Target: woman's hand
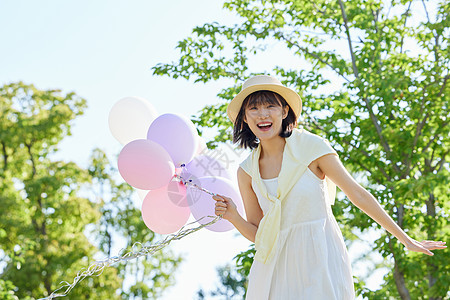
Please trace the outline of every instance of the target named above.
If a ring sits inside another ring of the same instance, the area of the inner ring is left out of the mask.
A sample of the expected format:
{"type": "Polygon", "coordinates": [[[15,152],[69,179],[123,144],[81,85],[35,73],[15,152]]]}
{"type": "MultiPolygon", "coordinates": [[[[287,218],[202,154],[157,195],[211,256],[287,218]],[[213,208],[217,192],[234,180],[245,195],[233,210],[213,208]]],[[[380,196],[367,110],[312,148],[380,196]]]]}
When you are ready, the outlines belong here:
{"type": "Polygon", "coordinates": [[[424,253],[428,255],[433,256],[434,254],[429,250],[444,249],[448,246],[444,245],[446,244],[446,242],[438,241],[431,241],[425,240],[421,242],[419,242],[413,239],[409,239],[409,241],[404,244],[407,249],[411,251],[420,252],[424,253]]]}
{"type": "Polygon", "coordinates": [[[212,197],[216,201],[215,210],[215,214],[218,216],[222,215],[223,219],[225,219],[231,222],[234,219],[239,216],[236,205],[235,204],[232,200],[231,198],[225,196],[219,195],[217,195],[212,197]]]}

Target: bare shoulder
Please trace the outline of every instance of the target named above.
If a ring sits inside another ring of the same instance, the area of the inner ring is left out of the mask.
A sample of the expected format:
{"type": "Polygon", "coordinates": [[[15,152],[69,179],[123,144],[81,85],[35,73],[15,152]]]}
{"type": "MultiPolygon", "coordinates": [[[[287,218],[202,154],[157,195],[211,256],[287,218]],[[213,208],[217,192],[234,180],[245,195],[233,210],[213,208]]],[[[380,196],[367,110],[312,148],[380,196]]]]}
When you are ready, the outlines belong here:
{"type": "Polygon", "coordinates": [[[239,167],[237,172],[237,176],[239,188],[242,196],[242,201],[243,199],[244,203],[247,201],[252,201],[256,200],[257,202],[257,197],[253,189],[252,184],[252,180],[251,176],[244,171],[241,167],[239,167]]]}
{"type": "Polygon", "coordinates": [[[246,182],[250,182],[251,184],[251,176],[246,172],[241,168],[243,167],[239,167],[237,171],[237,176],[239,181],[242,180],[246,182]]]}
{"type": "Polygon", "coordinates": [[[261,209],[256,195],[252,187],[252,180],[251,176],[244,171],[240,166],[237,172],[237,176],[240,193],[242,198],[246,214],[247,221],[257,226],[259,225],[259,223],[263,216],[262,210],[261,209]]]}

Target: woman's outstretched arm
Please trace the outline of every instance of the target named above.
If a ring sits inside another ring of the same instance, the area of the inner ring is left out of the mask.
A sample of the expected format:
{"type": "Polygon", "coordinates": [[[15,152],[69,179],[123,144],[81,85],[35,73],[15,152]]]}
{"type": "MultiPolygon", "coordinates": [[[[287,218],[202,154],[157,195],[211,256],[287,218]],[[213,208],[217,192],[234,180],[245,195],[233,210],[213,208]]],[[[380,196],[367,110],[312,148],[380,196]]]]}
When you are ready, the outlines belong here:
{"type": "Polygon", "coordinates": [[[422,252],[428,255],[434,255],[430,250],[441,249],[446,248],[445,242],[437,241],[425,241],[419,242],[409,237],[385,211],[372,194],[358,184],[348,172],[336,155],[327,155],[317,158],[318,166],[322,171],[328,177],[344,192],[351,202],[363,211],[375,221],[394,236],[409,250],[418,252],[422,252]]]}
{"type": "Polygon", "coordinates": [[[263,214],[258,202],[256,194],[255,194],[251,185],[251,177],[239,166],[237,174],[240,193],[241,195],[246,213],[247,221],[240,215],[236,208],[236,206],[231,198],[221,195],[213,196],[213,199],[216,200],[216,204],[215,215],[223,215],[223,218],[231,222],[238,231],[246,238],[252,242],[255,242],[255,238],[259,223],[263,216],[263,214]]]}

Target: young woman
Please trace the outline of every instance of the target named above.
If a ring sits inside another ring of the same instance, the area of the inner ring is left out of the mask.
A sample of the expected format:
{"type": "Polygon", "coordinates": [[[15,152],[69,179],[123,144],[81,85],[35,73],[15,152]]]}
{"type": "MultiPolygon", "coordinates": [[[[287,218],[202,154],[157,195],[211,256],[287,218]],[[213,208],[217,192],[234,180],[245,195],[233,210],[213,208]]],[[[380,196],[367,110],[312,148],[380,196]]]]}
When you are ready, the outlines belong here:
{"type": "Polygon", "coordinates": [[[246,219],[240,216],[232,199],[223,195],[213,196],[216,203],[216,214],[231,222],[240,233],[255,244],[256,254],[248,279],[247,299],[305,299],[342,300],[355,298],[350,262],[341,232],[332,213],[330,205],[334,203],[336,185],[344,192],[351,202],[361,209],[399,240],[409,250],[433,255],[429,250],[446,248],[445,243],[430,241],[418,242],[408,236],[386,213],[373,196],[354,180],[341,163],[336,152],[326,140],[303,129],[297,129],[297,121],[302,108],[301,99],[296,92],[284,86],[272,76],[261,75],[250,78],[244,83],[241,92],[228,104],[227,113],[234,125],[234,142],[245,148],[252,148],[252,153],[241,163],[237,173],[239,187],[246,211],[246,219]]]}

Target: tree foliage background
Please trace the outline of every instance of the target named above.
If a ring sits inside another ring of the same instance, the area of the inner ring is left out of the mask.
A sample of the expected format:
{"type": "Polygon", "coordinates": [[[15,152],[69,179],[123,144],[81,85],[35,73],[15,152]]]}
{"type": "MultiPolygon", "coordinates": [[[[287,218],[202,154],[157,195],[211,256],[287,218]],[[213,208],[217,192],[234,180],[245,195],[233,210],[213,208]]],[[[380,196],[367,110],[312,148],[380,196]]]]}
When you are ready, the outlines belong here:
{"type": "MultiPolygon", "coordinates": [[[[86,100],[73,93],[64,93],[58,90],[40,90],[33,86],[19,82],[0,86],[0,208],[2,215],[0,222],[0,299],[37,299],[49,294],[60,286],[61,281],[72,282],[78,271],[87,267],[96,260],[111,255],[111,250],[119,240],[126,241],[122,246],[129,250],[135,241],[144,243],[156,241],[159,237],[146,228],[141,219],[140,210],[133,204],[131,187],[116,180],[118,172],[101,149],[93,150],[88,168],[83,168],[70,161],[57,160],[53,158],[62,139],[71,134],[71,127],[75,118],[83,113],[86,107],[86,100]]],[[[68,295],[72,299],[158,299],[166,287],[174,283],[173,273],[182,260],[166,249],[155,255],[105,269],[101,276],[83,279],[68,295]]]]}
{"type": "MultiPolygon", "coordinates": [[[[450,51],[449,43],[450,3],[446,1],[398,1],[356,0],[278,1],[233,0],[225,3],[223,8],[240,17],[240,22],[230,26],[214,22],[195,27],[191,35],[178,43],[179,60],[169,63],[160,63],[153,68],[153,74],[204,82],[227,79],[234,84],[223,89],[217,95],[220,101],[204,107],[195,120],[200,131],[210,128],[217,130],[216,138],[208,144],[212,147],[232,138],[232,125],[226,117],[226,105],[239,90],[243,80],[257,74],[267,73],[280,78],[282,82],[298,91],[304,101],[300,125],[320,135],[327,137],[339,153],[344,164],[379,201],[386,210],[407,233],[416,239],[445,240],[449,232],[448,220],[449,132],[448,120],[450,97],[449,79],[450,51]],[[289,53],[294,63],[255,70],[253,61],[274,47],[289,53]]],[[[341,201],[332,207],[349,245],[368,231],[376,231],[380,236],[376,241],[368,241],[385,259],[384,263],[389,269],[380,288],[374,291],[365,287],[364,277],[356,281],[357,293],[369,299],[441,299],[449,297],[450,274],[448,264],[450,256],[448,251],[436,251],[433,257],[404,252],[403,246],[341,195],[341,201]]]]}

